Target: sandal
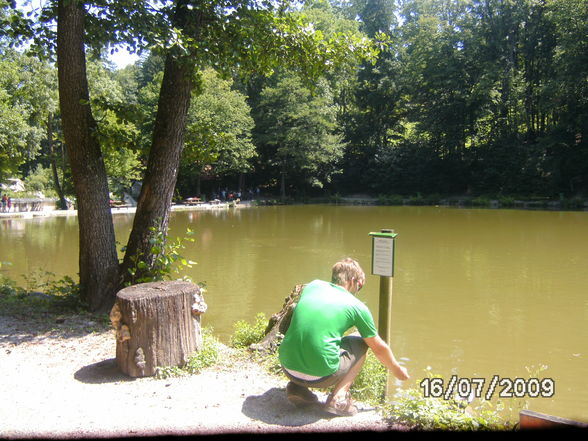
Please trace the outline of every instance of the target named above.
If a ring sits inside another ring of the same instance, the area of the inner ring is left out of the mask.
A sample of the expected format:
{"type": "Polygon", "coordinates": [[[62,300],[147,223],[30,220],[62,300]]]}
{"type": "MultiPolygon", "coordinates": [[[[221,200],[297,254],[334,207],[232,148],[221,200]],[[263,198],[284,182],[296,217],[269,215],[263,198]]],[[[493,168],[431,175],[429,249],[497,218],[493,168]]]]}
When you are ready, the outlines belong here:
{"type": "Polygon", "coordinates": [[[286,387],[287,399],[297,407],[305,407],[314,404],[318,402],[318,397],[307,388],[296,384],[292,382],[289,382],[286,387]]]}
{"type": "Polygon", "coordinates": [[[357,407],[353,403],[350,392],[347,392],[345,400],[335,401],[332,394],[329,395],[325,404],[324,410],[329,413],[340,416],[352,416],[357,415],[358,411],[357,407]]]}

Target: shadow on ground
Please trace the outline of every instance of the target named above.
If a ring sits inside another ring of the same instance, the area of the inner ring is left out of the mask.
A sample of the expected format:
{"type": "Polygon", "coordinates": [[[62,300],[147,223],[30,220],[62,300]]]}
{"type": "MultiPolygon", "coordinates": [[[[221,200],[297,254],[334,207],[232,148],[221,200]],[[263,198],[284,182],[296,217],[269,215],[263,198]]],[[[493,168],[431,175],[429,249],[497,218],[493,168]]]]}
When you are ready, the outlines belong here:
{"type": "Polygon", "coordinates": [[[311,424],[321,420],[330,419],[335,417],[322,409],[322,404],[318,404],[302,408],[297,408],[287,400],[286,392],[284,388],[272,388],[261,395],[256,395],[248,396],[243,403],[242,410],[243,414],[252,419],[260,421],[267,424],[297,427],[311,424]]]}
{"type": "Polygon", "coordinates": [[[74,378],[78,381],[88,384],[101,384],[119,382],[126,382],[133,381],[136,379],[126,375],[119,370],[117,363],[116,358],[112,358],[86,366],[80,369],[74,374],[74,378]]]}
{"type": "Polygon", "coordinates": [[[94,315],[81,313],[77,314],[71,313],[65,313],[61,314],[47,311],[28,310],[22,307],[18,312],[10,312],[2,311],[0,318],[0,344],[7,344],[16,346],[26,343],[42,342],[46,340],[57,339],[80,338],[96,332],[100,333],[109,330],[110,326],[101,322],[99,317],[94,315]]]}

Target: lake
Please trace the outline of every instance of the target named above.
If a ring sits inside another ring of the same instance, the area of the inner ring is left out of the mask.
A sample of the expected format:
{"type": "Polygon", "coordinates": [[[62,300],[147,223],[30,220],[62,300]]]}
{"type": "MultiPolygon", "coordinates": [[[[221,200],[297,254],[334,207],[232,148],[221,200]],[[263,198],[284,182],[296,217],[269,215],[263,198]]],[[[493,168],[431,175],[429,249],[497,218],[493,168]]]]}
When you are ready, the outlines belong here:
{"type": "MultiPolygon", "coordinates": [[[[188,227],[195,232],[195,243],[186,242],[184,256],[199,263],[185,272],[195,281],[206,281],[208,310],[202,319],[223,341],[227,341],[237,320],[252,321],[259,311],[269,316],[279,310],[293,286],[318,278],[329,279],[332,263],[347,255],[356,258],[366,271],[367,283],[359,295],[378,320],[379,276],[370,275],[372,244],[369,232],[388,227],[399,235],[395,240],[395,276],[393,280],[391,347],[413,377],[402,387],[415,386],[430,373],[442,375],[446,391],[453,375],[460,388],[473,387],[483,381],[482,395],[486,395],[493,380],[497,382],[493,397],[507,393],[509,379],[513,380],[511,393],[529,399],[529,409],[588,422],[588,212],[539,211],[414,207],[306,205],[298,206],[246,207],[171,213],[170,237],[183,237],[188,227]],[[553,384],[553,390],[540,389],[553,384]]],[[[22,281],[22,274],[32,275],[40,268],[60,276],[77,274],[78,242],[76,217],[0,219],[0,261],[13,263],[2,271],[8,276],[22,281]]],[[[132,214],[114,215],[116,235],[121,246],[125,244],[132,224],[132,214]]],[[[517,403],[516,397],[504,399],[507,407],[517,403]]]]}

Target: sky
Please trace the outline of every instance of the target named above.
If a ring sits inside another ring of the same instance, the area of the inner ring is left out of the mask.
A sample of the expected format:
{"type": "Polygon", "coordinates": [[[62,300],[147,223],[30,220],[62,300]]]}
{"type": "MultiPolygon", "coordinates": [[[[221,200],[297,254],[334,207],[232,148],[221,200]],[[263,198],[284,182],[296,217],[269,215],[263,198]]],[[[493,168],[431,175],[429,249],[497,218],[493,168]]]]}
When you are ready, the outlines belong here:
{"type": "Polygon", "coordinates": [[[128,65],[133,64],[140,58],[135,54],[129,54],[124,48],[120,48],[118,51],[113,54],[108,56],[108,59],[116,64],[117,69],[122,69],[128,65]]]}

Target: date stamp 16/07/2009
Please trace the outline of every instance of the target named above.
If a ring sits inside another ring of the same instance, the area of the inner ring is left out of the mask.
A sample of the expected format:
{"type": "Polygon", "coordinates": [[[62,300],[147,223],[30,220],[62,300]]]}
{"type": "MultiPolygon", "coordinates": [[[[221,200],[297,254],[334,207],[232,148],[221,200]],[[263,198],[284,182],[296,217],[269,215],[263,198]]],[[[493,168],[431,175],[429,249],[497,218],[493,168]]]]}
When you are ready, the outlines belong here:
{"type": "Polygon", "coordinates": [[[487,385],[486,378],[459,378],[453,374],[446,384],[442,378],[434,377],[429,377],[425,378],[420,382],[420,386],[423,392],[424,398],[441,398],[448,400],[457,395],[461,398],[465,399],[469,399],[484,397],[488,402],[497,393],[499,398],[522,398],[526,397],[535,398],[549,398],[554,396],[555,392],[555,381],[550,378],[545,378],[541,379],[535,378],[502,378],[498,375],[494,375],[487,385]]]}

